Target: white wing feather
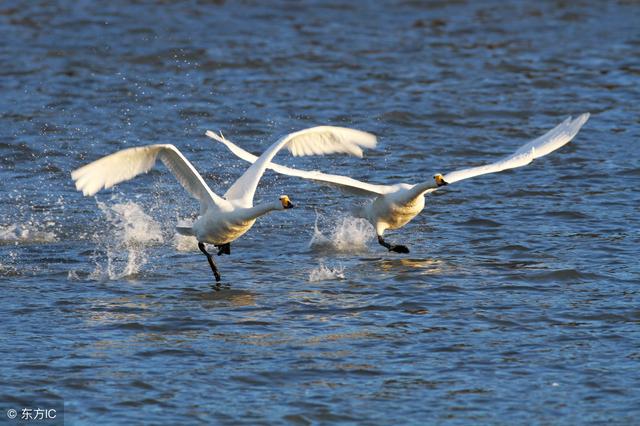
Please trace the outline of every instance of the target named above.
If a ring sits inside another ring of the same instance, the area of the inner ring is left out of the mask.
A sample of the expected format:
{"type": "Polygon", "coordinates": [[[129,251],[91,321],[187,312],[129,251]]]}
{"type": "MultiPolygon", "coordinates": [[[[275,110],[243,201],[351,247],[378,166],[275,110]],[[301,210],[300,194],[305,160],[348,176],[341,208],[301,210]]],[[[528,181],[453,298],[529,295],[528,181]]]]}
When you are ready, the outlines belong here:
{"type": "Polygon", "coordinates": [[[485,174],[492,173],[514,168],[525,166],[535,159],[548,154],[558,149],[572,140],[589,118],[589,113],[585,113],[573,120],[570,117],[544,135],[522,146],[512,154],[494,163],[486,165],[455,171],[447,174],[443,177],[446,182],[450,184],[458,181],[485,174]]]}
{"type": "Polygon", "coordinates": [[[353,129],[330,126],[319,126],[292,133],[285,137],[289,139],[287,147],[293,156],[322,155],[332,153],[344,153],[356,156],[361,158],[363,154],[361,147],[368,148],[375,148],[377,141],[375,136],[369,133],[353,129]]]}
{"type": "Polygon", "coordinates": [[[218,205],[223,201],[220,197],[213,193],[193,166],[180,152],[174,145],[163,144],[165,145],[152,145],[125,149],[104,157],[75,170],[71,174],[77,189],[87,196],[93,195],[102,189],[108,189],[121,182],[132,179],[136,176],[149,171],[154,165],[158,157],[163,162],[176,178],[181,185],[195,198],[199,200],[201,205],[201,210],[206,209],[210,203],[218,205]]]}
{"type": "MultiPolygon", "coordinates": [[[[376,139],[374,135],[356,130],[330,126],[320,126],[292,133],[280,139],[268,148],[227,191],[224,196],[228,200],[242,206],[249,207],[253,205],[253,199],[257,185],[269,163],[282,148],[286,147],[295,155],[318,155],[336,153],[345,153],[361,157],[362,153],[361,147],[372,148],[376,146],[376,139]]],[[[208,131],[207,135],[211,137],[212,132],[208,131]]]]}
{"type": "MultiPolygon", "coordinates": [[[[272,162],[267,165],[267,168],[281,174],[302,178],[335,187],[343,192],[354,195],[369,197],[375,197],[391,191],[390,187],[383,185],[376,185],[363,182],[357,180],[349,177],[338,175],[328,174],[317,171],[301,170],[283,166],[272,162]]],[[[222,134],[218,135],[210,131],[205,134],[210,137],[226,146],[231,152],[241,159],[253,164],[259,158],[248,152],[225,138],[222,134]]]]}

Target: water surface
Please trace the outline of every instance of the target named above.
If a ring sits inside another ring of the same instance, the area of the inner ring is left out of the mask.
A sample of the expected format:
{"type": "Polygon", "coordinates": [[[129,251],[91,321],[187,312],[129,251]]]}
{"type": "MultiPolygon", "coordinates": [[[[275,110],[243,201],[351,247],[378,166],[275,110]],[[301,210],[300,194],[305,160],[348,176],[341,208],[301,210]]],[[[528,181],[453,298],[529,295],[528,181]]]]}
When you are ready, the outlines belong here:
{"type": "Polygon", "coordinates": [[[64,404],[66,424],[423,424],[631,424],[640,416],[639,243],[639,192],[640,7],[634,2],[438,2],[386,1],[373,4],[329,2],[109,2],[33,1],[0,3],[0,289],[0,416],[4,422],[6,409],[64,404]],[[257,191],[258,202],[288,194],[298,208],[261,218],[250,232],[232,245],[232,256],[217,258],[223,277],[223,289],[215,289],[208,265],[193,242],[175,236],[174,225],[193,216],[198,208],[163,167],[93,198],[75,192],[69,171],[116,149],[152,143],[175,143],[220,195],[247,167],[203,134],[214,129],[256,154],[286,132],[321,124],[349,126],[376,133],[380,147],[362,159],[338,157],[294,159],[282,152],[278,162],[342,174],[377,183],[418,182],[435,174],[492,160],[552,128],[565,117],[589,111],[593,117],[571,144],[523,169],[464,181],[428,197],[426,210],[402,230],[387,233],[388,240],[409,245],[410,255],[390,254],[376,244],[372,228],[348,215],[354,199],[311,183],[267,173],[257,191]]]}

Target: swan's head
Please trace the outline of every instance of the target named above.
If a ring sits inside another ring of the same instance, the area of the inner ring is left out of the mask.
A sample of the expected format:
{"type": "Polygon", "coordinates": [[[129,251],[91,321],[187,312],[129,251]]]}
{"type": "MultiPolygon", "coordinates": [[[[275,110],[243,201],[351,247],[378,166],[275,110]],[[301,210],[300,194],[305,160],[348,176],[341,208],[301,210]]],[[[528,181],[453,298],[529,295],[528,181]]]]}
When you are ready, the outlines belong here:
{"type": "Polygon", "coordinates": [[[283,209],[289,209],[294,207],[289,198],[287,195],[283,195],[279,197],[279,199],[282,205],[283,209]]]}
{"type": "Polygon", "coordinates": [[[432,177],[435,179],[436,184],[438,187],[443,186],[448,184],[449,183],[445,181],[443,175],[438,173],[432,177]]]}

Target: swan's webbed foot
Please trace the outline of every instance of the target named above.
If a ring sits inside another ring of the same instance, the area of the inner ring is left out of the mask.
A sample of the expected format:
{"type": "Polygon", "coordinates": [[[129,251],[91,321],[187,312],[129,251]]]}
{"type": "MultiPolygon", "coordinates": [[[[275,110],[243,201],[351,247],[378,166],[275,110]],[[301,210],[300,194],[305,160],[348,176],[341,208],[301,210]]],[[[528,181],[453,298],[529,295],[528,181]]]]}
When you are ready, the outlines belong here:
{"type": "Polygon", "coordinates": [[[211,284],[210,286],[214,291],[218,292],[219,291],[232,289],[230,284],[222,284],[219,282],[214,283],[216,284],[211,284]]]}
{"type": "Polygon", "coordinates": [[[216,245],[216,246],[218,249],[217,255],[220,256],[223,254],[231,255],[230,243],[225,243],[227,244],[220,245],[216,245]]]}
{"type": "Polygon", "coordinates": [[[392,245],[390,249],[388,250],[398,253],[405,253],[405,254],[410,252],[407,246],[403,245],[392,245]]]}
{"type": "Polygon", "coordinates": [[[378,240],[379,244],[383,246],[389,250],[390,251],[398,253],[409,253],[409,249],[404,245],[393,245],[388,243],[384,240],[382,236],[378,235],[378,240]]]}
{"type": "Polygon", "coordinates": [[[221,277],[216,266],[210,253],[207,251],[205,246],[203,242],[198,242],[198,247],[202,253],[206,255],[209,264],[211,268],[216,281],[217,282],[221,281],[221,277]]]}

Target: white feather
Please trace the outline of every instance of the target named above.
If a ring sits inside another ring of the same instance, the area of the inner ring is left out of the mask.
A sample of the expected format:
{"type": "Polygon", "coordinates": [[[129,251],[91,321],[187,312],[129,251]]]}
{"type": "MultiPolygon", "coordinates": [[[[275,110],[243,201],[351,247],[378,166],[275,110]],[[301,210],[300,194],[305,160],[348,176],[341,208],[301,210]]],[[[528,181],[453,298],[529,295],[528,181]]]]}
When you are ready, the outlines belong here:
{"type": "Polygon", "coordinates": [[[200,201],[202,212],[211,204],[218,204],[223,201],[220,197],[213,193],[193,166],[180,152],[174,145],[163,144],[165,145],[152,145],[125,149],[104,157],[75,170],[71,174],[77,189],[87,196],[92,196],[102,189],[108,189],[117,184],[149,171],[154,165],[158,157],[164,163],[184,188],[195,198],[200,201]]]}
{"type": "MultiPolygon", "coordinates": [[[[323,173],[319,171],[309,171],[296,169],[284,166],[274,163],[268,163],[267,168],[271,169],[278,173],[290,176],[298,177],[335,187],[344,192],[355,195],[374,197],[385,193],[389,191],[390,187],[383,185],[376,185],[362,182],[346,176],[336,175],[323,173]]],[[[233,153],[241,159],[253,164],[259,158],[248,152],[225,138],[222,134],[218,135],[212,132],[207,132],[207,135],[213,139],[223,144],[233,153]]]]}
{"type": "Polygon", "coordinates": [[[482,166],[464,169],[448,173],[444,176],[444,180],[450,184],[462,180],[485,174],[498,172],[509,169],[525,166],[535,159],[546,155],[560,148],[572,140],[589,118],[589,113],[585,113],[573,120],[569,117],[563,122],[542,136],[522,146],[512,154],[496,162],[482,166]]]}
{"type": "Polygon", "coordinates": [[[377,142],[376,137],[372,134],[357,130],[346,128],[331,126],[318,126],[293,133],[288,135],[283,138],[288,140],[286,147],[294,156],[321,155],[333,153],[344,153],[362,158],[363,152],[361,147],[368,148],[374,148],[377,142]]]}
{"type": "MultiPolygon", "coordinates": [[[[273,158],[282,148],[286,147],[295,155],[319,155],[335,153],[345,153],[361,157],[362,153],[361,147],[372,148],[376,146],[376,137],[368,133],[356,130],[330,126],[320,126],[292,133],[285,136],[272,145],[258,157],[239,179],[232,185],[224,195],[226,199],[247,207],[251,206],[257,185],[265,170],[273,158]]],[[[219,140],[216,134],[207,130],[206,135],[214,139],[219,140]]]]}

